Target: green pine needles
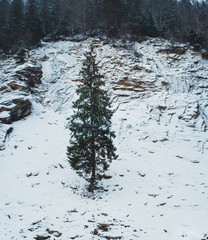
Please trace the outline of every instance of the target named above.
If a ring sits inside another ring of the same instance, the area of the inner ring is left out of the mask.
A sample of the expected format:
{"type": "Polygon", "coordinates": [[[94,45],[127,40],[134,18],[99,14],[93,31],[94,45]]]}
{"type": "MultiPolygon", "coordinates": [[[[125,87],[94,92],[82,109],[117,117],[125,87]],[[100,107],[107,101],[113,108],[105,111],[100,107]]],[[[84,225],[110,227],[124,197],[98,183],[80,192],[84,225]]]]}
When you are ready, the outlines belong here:
{"type": "Polygon", "coordinates": [[[111,129],[111,118],[113,114],[111,108],[110,99],[107,92],[104,88],[105,84],[103,80],[103,76],[99,73],[99,68],[96,62],[96,56],[93,45],[90,46],[90,51],[85,54],[85,59],[80,73],[84,83],[79,85],[77,90],[78,100],[73,103],[74,114],[72,115],[70,123],[71,135],[70,144],[67,148],[67,152],[68,160],[72,168],[81,176],[90,182],[88,190],[93,193],[94,186],[97,181],[102,179],[112,160],[118,158],[115,153],[116,149],[113,144],[113,138],[115,138],[115,134],[111,129]]]}

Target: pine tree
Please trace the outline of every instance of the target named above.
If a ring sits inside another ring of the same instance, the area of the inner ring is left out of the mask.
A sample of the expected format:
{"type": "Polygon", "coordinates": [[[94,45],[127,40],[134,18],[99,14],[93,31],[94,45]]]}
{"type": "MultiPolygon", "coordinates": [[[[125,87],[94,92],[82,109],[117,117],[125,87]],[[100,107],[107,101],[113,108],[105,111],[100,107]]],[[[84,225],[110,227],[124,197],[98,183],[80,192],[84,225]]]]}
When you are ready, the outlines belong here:
{"type": "Polygon", "coordinates": [[[147,9],[143,16],[143,21],[142,25],[141,30],[143,34],[151,37],[158,37],[159,35],[159,33],[157,25],[155,20],[153,16],[151,11],[148,9],[147,9]]]}
{"type": "Polygon", "coordinates": [[[0,0],[0,33],[1,31],[5,26],[7,24],[8,14],[9,4],[8,0],[0,0]]]}
{"type": "Polygon", "coordinates": [[[45,36],[50,33],[51,26],[50,21],[50,10],[49,6],[50,8],[49,0],[41,0],[40,3],[40,19],[43,32],[44,36],[45,36]]]}
{"type": "Polygon", "coordinates": [[[8,20],[8,16],[9,4],[8,0],[0,0],[0,49],[4,49],[5,41],[5,33],[8,20]]]}
{"type": "Polygon", "coordinates": [[[177,12],[176,8],[177,6],[175,0],[166,0],[161,2],[161,12],[159,24],[159,28],[162,36],[171,39],[169,38],[174,38],[176,35],[177,29],[177,16],[176,12],[177,12]]]}
{"type": "Polygon", "coordinates": [[[98,6],[97,1],[92,1],[88,0],[87,3],[86,14],[85,13],[86,17],[86,30],[95,30],[99,20],[98,17],[98,6]]]}
{"type": "Polygon", "coordinates": [[[13,0],[11,3],[9,10],[9,13],[7,25],[4,32],[4,40],[3,38],[4,46],[4,50],[8,51],[9,50],[13,48],[14,52],[15,51],[19,48],[20,42],[20,41],[22,38],[23,29],[24,9],[24,4],[22,0],[13,0]]]}
{"type": "Polygon", "coordinates": [[[126,3],[127,21],[130,28],[132,34],[140,34],[141,27],[142,23],[142,13],[141,15],[142,0],[127,0],[126,3]]]}
{"type": "Polygon", "coordinates": [[[25,20],[25,28],[27,39],[27,40],[30,44],[34,44],[38,43],[43,36],[43,32],[42,30],[41,23],[38,11],[38,1],[36,0],[28,0],[27,3],[26,7],[25,20]]]}
{"type": "Polygon", "coordinates": [[[68,23],[64,10],[68,8],[66,4],[70,0],[66,0],[66,2],[63,2],[62,0],[56,1],[58,0],[50,0],[50,33],[52,37],[59,35],[67,35],[68,23]]]}
{"type": "Polygon", "coordinates": [[[191,16],[193,16],[193,6],[191,2],[192,1],[186,0],[181,0],[179,3],[180,9],[179,7],[178,13],[180,21],[180,23],[178,31],[179,32],[178,37],[180,41],[184,41],[186,38],[187,33],[187,29],[192,28],[195,24],[195,19],[191,16]]]}
{"type": "Polygon", "coordinates": [[[110,37],[113,37],[119,34],[119,30],[121,30],[122,24],[125,21],[126,17],[125,10],[125,6],[122,0],[102,0],[101,3],[101,9],[103,17],[104,25],[105,29],[110,37]]]}
{"type": "Polygon", "coordinates": [[[111,118],[113,113],[110,108],[111,106],[107,92],[104,88],[104,82],[100,74],[98,65],[95,60],[96,56],[93,46],[91,46],[91,51],[86,53],[81,73],[84,83],[78,86],[77,93],[79,97],[77,101],[74,102],[73,107],[75,111],[71,118],[70,127],[72,133],[70,141],[70,145],[67,149],[67,153],[70,165],[78,174],[90,182],[88,191],[93,192],[94,186],[97,181],[102,179],[112,160],[117,158],[115,153],[116,149],[113,145],[113,138],[115,138],[115,134],[111,129],[111,118]]]}

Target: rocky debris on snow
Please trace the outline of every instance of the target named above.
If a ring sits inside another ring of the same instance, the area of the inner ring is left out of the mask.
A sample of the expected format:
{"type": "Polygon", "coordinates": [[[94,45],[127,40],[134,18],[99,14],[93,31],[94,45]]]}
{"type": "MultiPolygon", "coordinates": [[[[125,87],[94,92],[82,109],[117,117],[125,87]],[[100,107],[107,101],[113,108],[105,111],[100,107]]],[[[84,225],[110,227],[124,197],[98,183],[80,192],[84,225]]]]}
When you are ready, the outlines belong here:
{"type": "Polygon", "coordinates": [[[109,231],[110,224],[99,224],[98,227],[98,229],[102,231],[107,232],[109,231]]]}
{"type": "Polygon", "coordinates": [[[34,173],[30,172],[32,173],[26,174],[26,177],[29,177],[34,176],[35,177],[39,175],[39,172],[34,173]]]}
{"type": "Polygon", "coordinates": [[[30,228],[28,230],[31,232],[33,232],[40,228],[41,228],[42,220],[40,220],[32,223],[30,228]]]}
{"type": "Polygon", "coordinates": [[[168,203],[161,203],[157,205],[157,207],[166,205],[168,203]]]}
{"type": "Polygon", "coordinates": [[[94,229],[93,234],[93,235],[97,235],[102,238],[109,239],[109,240],[112,239],[112,240],[115,239],[121,239],[124,237],[120,236],[114,236],[104,235],[99,232],[101,231],[102,233],[105,232],[109,232],[110,228],[111,225],[114,225],[112,224],[98,224],[97,228],[94,229]]]}
{"type": "Polygon", "coordinates": [[[59,237],[63,236],[61,235],[63,234],[58,231],[50,230],[51,229],[46,229],[46,230],[49,234],[59,238],[59,237]]]}
{"type": "Polygon", "coordinates": [[[160,195],[158,194],[147,194],[151,197],[155,198],[160,195]]]}
{"type": "Polygon", "coordinates": [[[208,234],[206,232],[205,234],[204,232],[203,237],[201,240],[208,240],[208,234]]]}
{"type": "Polygon", "coordinates": [[[0,124],[0,151],[4,150],[5,148],[5,143],[7,138],[11,133],[13,131],[13,127],[7,126],[9,125],[5,125],[1,123],[0,124]]]}
{"type": "Polygon", "coordinates": [[[94,228],[93,235],[98,235],[98,231],[99,230],[95,229],[94,228]]]}
{"type": "Polygon", "coordinates": [[[103,235],[99,236],[108,240],[116,240],[123,239],[123,237],[121,236],[101,236],[103,235]]]}
{"type": "Polygon", "coordinates": [[[50,238],[50,236],[43,236],[39,235],[34,238],[37,240],[45,240],[50,238]]]}
{"type": "Polygon", "coordinates": [[[139,172],[137,172],[139,176],[144,177],[146,176],[146,173],[142,173],[138,171],[139,172]]]}
{"type": "Polygon", "coordinates": [[[113,176],[105,175],[102,177],[105,179],[111,179],[112,177],[113,176]]]}
{"type": "Polygon", "coordinates": [[[75,209],[71,210],[66,211],[70,214],[71,213],[77,213],[79,212],[75,209]]]}

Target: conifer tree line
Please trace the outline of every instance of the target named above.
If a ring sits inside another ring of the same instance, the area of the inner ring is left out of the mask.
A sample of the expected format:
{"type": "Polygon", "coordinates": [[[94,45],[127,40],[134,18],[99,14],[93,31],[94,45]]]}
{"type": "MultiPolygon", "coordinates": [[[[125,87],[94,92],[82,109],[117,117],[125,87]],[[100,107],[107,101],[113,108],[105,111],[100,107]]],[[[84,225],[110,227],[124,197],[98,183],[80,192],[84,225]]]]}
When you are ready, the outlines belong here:
{"type": "Polygon", "coordinates": [[[208,48],[208,0],[204,0],[199,3],[197,0],[194,1],[186,0],[96,0],[0,0],[0,48],[6,52],[15,52],[21,47],[27,47],[36,46],[43,38],[58,39],[64,36],[68,36],[81,33],[87,33],[93,36],[100,34],[106,34],[111,37],[121,37],[130,34],[135,37],[149,36],[152,37],[161,37],[169,39],[174,39],[183,42],[189,42],[199,48],[201,47],[208,48]]]}

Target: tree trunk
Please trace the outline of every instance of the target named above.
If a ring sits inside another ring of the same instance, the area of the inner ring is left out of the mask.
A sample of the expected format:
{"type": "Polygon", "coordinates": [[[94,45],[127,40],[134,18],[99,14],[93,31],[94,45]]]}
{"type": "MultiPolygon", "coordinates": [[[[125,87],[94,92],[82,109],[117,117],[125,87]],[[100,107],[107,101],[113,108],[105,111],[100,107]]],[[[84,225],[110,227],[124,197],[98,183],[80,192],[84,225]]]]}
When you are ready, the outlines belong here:
{"type": "Polygon", "coordinates": [[[88,191],[93,193],[94,191],[95,176],[95,157],[94,160],[92,164],[93,164],[92,167],[92,173],[90,181],[90,185],[89,186],[88,191]]]}
{"type": "Polygon", "coordinates": [[[90,184],[88,188],[88,191],[92,193],[94,192],[94,180],[91,176],[90,184]]]}
{"type": "Polygon", "coordinates": [[[90,184],[88,190],[89,192],[93,192],[94,188],[95,178],[95,171],[96,167],[95,154],[94,138],[94,130],[92,130],[92,140],[91,144],[92,156],[92,166],[91,164],[92,168],[92,172],[90,173],[92,173],[90,181],[90,184]]]}

